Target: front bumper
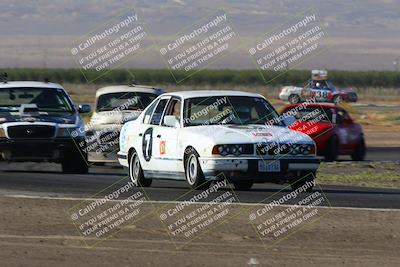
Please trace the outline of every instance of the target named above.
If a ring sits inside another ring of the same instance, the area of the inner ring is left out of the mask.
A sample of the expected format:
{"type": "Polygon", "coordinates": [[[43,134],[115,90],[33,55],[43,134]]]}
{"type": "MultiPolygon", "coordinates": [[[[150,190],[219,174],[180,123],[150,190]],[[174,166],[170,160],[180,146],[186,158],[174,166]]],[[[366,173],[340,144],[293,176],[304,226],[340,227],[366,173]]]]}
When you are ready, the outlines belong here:
{"type": "Polygon", "coordinates": [[[87,133],[88,149],[88,158],[89,162],[107,163],[111,163],[118,162],[117,153],[119,149],[119,142],[120,128],[114,130],[106,128],[105,130],[93,130],[87,133]]]}
{"type": "Polygon", "coordinates": [[[227,180],[234,181],[251,180],[255,182],[284,182],[297,179],[304,173],[311,172],[315,172],[318,168],[320,164],[320,159],[315,157],[302,158],[288,157],[284,157],[277,159],[251,157],[253,158],[200,158],[200,165],[207,180],[213,180],[217,177],[221,178],[221,173],[227,180]],[[269,171],[259,169],[259,161],[271,162],[279,164],[279,170],[269,171]]]}
{"type": "Polygon", "coordinates": [[[27,161],[39,162],[41,161],[60,162],[63,158],[65,152],[75,152],[81,156],[86,145],[83,145],[81,151],[78,147],[86,140],[83,138],[53,138],[51,139],[0,139],[0,160],[11,161],[18,161],[22,162],[27,161]]]}

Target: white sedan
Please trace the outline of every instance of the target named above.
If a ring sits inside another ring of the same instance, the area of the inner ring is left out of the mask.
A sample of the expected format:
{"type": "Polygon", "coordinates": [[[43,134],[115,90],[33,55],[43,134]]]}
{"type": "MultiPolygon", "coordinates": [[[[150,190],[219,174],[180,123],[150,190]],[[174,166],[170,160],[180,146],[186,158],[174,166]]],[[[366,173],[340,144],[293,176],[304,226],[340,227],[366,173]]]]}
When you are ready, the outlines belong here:
{"type": "Polygon", "coordinates": [[[289,182],[294,190],[302,186],[313,184],[316,171],[319,166],[319,160],[316,156],[314,141],[307,135],[288,129],[286,125],[293,121],[291,117],[281,118],[269,102],[261,95],[244,92],[230,91],[185,91],[164,94],[155,99],[141,114],[137,120],[126,123],[121,130],[118,158],[121,165],[128,167],[131,180],[137,185],[145,187],[151,185],[152,179],[170,179],[186,181],[193,188],[204,188],[212,181],[225,179],[234,184],[235,188],[243,190],[250,189],[253,183],[273,182],[278,183],[289,182]]]}

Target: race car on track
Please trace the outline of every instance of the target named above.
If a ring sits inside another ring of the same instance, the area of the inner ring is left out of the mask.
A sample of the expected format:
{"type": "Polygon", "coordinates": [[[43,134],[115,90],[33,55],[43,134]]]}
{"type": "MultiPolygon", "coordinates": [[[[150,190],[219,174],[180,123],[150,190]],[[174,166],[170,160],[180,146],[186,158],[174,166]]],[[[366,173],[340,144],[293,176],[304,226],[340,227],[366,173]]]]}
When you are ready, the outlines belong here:
{"type": "Polygon", "coordinates": [[[117,157],[120,129],[125,122],[137,119],[141,112],[158,96],[165,92],[161,89],[142,85],[130,84],[132,85],[107,86],[96,91],[96,99],[95,110],[92,116],[89,124],[87,128],[88,158],[90,162],[97,163],[118,162],[117,157]]]}
{"type": "Polygon", "coordinates": [[[226,179],[233,184],[236,189],[248,190],[254,183],[273,182],[277,183],[290,182],[293,189],[312,183],[320,161],[315,154],[315,143],[308,135],[289,130],[286,126],[292,118],[281,119],[270,103],[261,95],[244,92],[226,91],[186,91],[161,95],[144,110],[137,120],[125,124],[121,130],[120,141],[119,162],[129,169],[129,176],[135,184],[142,186],[150,186],[153,179],[172,179],[186,181],[193,188],[208,186],[210,181],[226,179]]]}
{"type": "Polygon", "coordinates": [[[304,87],[292,86],[287,86],[283,87],[279,95],[279,99],[290,102],[292,104],[303,102],[307,99],[311,98],[315,98],[319,102],[329,102],[333,103],[346,102],[357,102],[358,98],[357,94],[353,88],[339,88],[333,85],[331,81],[327,79],[327,71],[323,70],[313,70],[311,78],[304,87]]]}
{"type": "Polygon", "coordinates": [[[297,120],[288,128],[308,134],[316,142],[317,148],[317,155],[324,156],[327,161],[336,160],[339,155],[350,155],[353,160],[361,161],[365,158],[366,152],[366,146],[364,136],[361,125],[357,124],[342,107],[331,104],[304,103],[300,104],[287,105],[281,114],[294,116],[297,120]]]}
{"type": "Polygon", "coordinates": [[[88,173],[87,156],[84,150],[79,149],[77,143],[85,142],[83,123],[80,117],[79,113],[83,113],[90,112],[90,105],[85,105],[75,106],[67,93],[61,85],[47,82],[8,82],[4,77],[0,85],[0,160],[12,162],[16,161],[21,162],[37,162],[44,161],[61,163],[63,172],[70,173],[88,173]],[[73,139],[71,136],[71,132],[77,132],[73,139]]]}

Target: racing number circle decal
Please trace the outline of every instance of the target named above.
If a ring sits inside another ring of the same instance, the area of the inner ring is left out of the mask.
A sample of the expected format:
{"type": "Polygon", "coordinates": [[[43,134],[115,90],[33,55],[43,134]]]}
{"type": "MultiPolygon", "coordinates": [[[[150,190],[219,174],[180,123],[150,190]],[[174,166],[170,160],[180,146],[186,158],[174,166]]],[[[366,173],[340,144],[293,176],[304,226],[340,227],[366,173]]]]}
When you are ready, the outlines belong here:
{"type": "Polygon", "coordinates": [[[150,161],[152,154],[152,146],[153,132],[153,128],[149,128],[144,132],[143,136],[142,147],[143,155],[146,161],[150,161]]]}

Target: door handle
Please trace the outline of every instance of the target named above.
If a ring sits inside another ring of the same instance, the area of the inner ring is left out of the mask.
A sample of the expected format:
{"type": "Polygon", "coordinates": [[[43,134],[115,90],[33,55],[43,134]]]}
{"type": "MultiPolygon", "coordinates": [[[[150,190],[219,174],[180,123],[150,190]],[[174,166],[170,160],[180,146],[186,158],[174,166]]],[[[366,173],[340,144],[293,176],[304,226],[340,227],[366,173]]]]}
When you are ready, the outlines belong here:
{"type": "Polygon", "coordinates": [[[140,137],[144,134],[141,133],[139,133],[139,137],[140,137]]]}
{"type": "Polygon", "coordinates": [[[161,135],[159,134],[158,133],[157,138],[161,138],[161,135]]]}

